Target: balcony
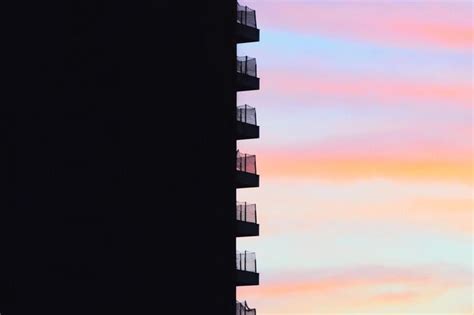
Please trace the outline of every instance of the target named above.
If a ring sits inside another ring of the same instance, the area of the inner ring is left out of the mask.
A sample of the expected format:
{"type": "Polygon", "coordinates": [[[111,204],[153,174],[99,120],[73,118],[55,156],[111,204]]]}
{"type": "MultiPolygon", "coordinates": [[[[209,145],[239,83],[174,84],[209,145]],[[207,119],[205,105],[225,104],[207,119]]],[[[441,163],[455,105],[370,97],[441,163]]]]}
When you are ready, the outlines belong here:
{"type": "Polygon", "coordinates": [[[259,225],[257,222],[257,213],[255,204],[249,204],[245,202],[237,202],[236,209],[237,231],[237,237],[241,237],[258,236],[259,234],[259,225]]]}
{"type": "Polygon", "coordinates": [[[251,9],[246,6],[243,6],[237,3],[237,12],[236,35],[236,39],[237,43],[259,42],[259,29],[257,28],[256,15],[256,11],[251,9]]]}
{"type": "Polygon", "coordinates": [[[259,187],[259,175],[257,175],[256,164],[256,156],[242,153],[237,150],[236,165],[236,188],[250,188],[259,187]]]}
{"type": "Polygon", "coordinates": [[[236,301],[236,315],[256,315],[256,309],[253,309],[249,308],[246,301],[242,302],[236,301]]]}
{"type": "Polygon", "coordinates": [[[259,127],[257,124],[256,110],[252,107],[247,105],[237,106],[237,140],[254,139],[259,138],[259,127]]]}
{"type": "Polygon", "coordinates": [[[237,91],[245,91],[258,90],[260,81],[257,75],[257,64],[255,58],[250,58],[247,56],[237,56],[237,77],[236,81],[237,91]]]}
{"type": "Polygon", "coordinates": [[[259,275],[257,272],[257,268],[256,257],[255,253],[245,251],[243,252],[237,252],[236,255],[237,280],[237,286],[244,286],[259,285],[259,275]]]}

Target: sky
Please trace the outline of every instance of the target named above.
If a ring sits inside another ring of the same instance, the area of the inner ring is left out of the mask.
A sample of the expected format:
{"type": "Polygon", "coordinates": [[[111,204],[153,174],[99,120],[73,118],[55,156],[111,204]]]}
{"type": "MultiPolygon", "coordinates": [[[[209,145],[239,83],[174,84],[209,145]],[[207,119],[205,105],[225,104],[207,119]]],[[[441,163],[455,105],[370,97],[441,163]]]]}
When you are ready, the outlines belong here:
{"type": "Polygon", "coordinates": [[[260,237],[238,239],[238,249],[256,251],[261,286],[238,288],[238,297],[257,309],[259,315],[294,314],[474,314],[473,299],[473,155],[472,40],[473,30],[472,1],[437,1],[287,1],[241,0],[241,4],[256,9],[261,42],[239,45],[238,54],[257,58],[261,90],[238,93],[238,103],[256,107],[261,137],[257,140],[238,141],[240,151],[257,155],[257,168],[260,175],[260,188],[238,190],[238,200],[257,204],[260,237]]]}

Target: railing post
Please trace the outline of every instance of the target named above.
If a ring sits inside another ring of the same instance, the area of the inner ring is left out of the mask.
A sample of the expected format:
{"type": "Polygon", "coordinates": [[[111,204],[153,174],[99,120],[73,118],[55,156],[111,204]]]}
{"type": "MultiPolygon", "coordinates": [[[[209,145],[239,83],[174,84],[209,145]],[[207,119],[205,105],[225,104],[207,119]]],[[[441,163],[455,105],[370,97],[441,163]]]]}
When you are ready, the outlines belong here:
{"type": "Polygon", "coordinates": [[[245,7],[245,12],[244,10],[245,14],[244,13],[245,17],[245,23],[243,24],[247,25],[247,11],[248,7],[246,5],[245,7]]]}
{"type": "Polygon", "coordinates": [[[244,205],[244,221],[247,222],[247,202],[245,202],[244,205]]]}
{"type": "Polygon", "coordinates": [[[245,74],[249,75],[248,74],[248,56],[246,56],[245,59],[245,74]]]}
{"type": "Polygon", "coordinates": [[[245,267],[244,271],[247,271],[246,265],[247,251],[245,251],[244,254],[244,267],[245,267]]]}

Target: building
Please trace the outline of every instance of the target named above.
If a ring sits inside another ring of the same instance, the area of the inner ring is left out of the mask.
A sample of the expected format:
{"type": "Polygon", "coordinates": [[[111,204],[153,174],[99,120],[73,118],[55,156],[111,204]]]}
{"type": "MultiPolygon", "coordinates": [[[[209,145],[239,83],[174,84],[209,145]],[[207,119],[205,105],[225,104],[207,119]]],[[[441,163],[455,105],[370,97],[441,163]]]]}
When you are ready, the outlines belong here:
{"type": "MultiPolygon", "coordinates": [[[[251,220],[252,206],[238,207],[235,187],[255,187],[258,183],[253,156],[236,154],[236,140],[258,137],[258,126],[245,119],[252,119],[252,108],[236,106],[236,91],[259,88],[252,59],[237,59],[236,44],[258,39],[258,30],[249,19],[253,15],[238,10],[234,0],[189,2],[158,0],[144,3],[115,1],[64,1],[59,2],[9,3],[7,24],[11,29],[4,41],[7,63],[3,71],[8,80],[0,109],[1,141],[5,150],[0,156],[0,243],[2,254],[0,265],[0,311],[1,315],[62,314],[236,314],[236,284],[258,284],[258,273],[236,268],[237,256],[250,268],[253,255],[244,252],[244,256],[236,255],[236,236],[258,235],[258,225],[251,220]],[[236,204],[242,216],[243,220],[236,220],[236,204]],[[236,173],[236,160],[241,169],[236,173]]],[[[240,309],[250,314],[253,310],[242,303],[240,309]]]]}
{"type": "MultiPolygon", "coordinates": [[[[258,42],[260,35],[257,26],[256,12],[249,7],[238,4],[237,5],[237,13],[236,44],[242,44],[253,42],[258,42]]],[[[242,92],[254,90],[258,90],[260,86],[260,80],[257,73],[257,63],[255,58],[251,58],[247,56],[237,56],[237,72],[236,87],[238,92],[242,92]]],[[[237,150],[237,165],[236,188],[239,189],[259,187],[259,176],[257,172],[256,160],[256,156],[244,153],[237,150]]],[[[259,138],[259,127],[257,123],[257,118],[256,109],[246,104],[237,106],[236,140],[240,141],[259,138]]],[[[259,285],[259,275],[257,267],[256,254],[246,251],[239,251],[236,256],[237,268],[236,286],[259,285]]],[[[257,221],[257,214],[256,205],[245,202],[237,202],[237,223],[236,236],[240,237],[259,236],[259,225],[257,221]]],[[[256,315],[256,310],[249,307],[246,301],[241,302],[237,301],[236,306],[236,315],[256,315]]]]}

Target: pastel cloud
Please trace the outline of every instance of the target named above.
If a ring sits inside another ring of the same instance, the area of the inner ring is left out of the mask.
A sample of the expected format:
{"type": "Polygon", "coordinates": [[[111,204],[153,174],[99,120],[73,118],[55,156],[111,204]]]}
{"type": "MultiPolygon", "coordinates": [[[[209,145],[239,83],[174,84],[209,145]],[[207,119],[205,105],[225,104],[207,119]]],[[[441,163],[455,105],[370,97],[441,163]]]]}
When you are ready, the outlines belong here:
{"type": "Polygon", "coordinates": [[[261,83],[265,93],[277,96],[293,95],[296,102],[307,99],[312,99],[314,105],[318,104],[317,100],[323,97],[344,100],[352,103],[363,100],[378,105],[388,104],[397,105],[404,103],[413,106],[439,104],[447,104],[470,108],[472,104],[472,84],[468,81],[460,83],[419,81],[391,78],[387,76],[375,77],[369,75],[361,76],[353,76],[347,73],[324,72],[322,68],[320,73],[316,70],[310,73],[304,72],[269,70],[265,70],[262,76],[266,79],[261,83]]]}
{"type": "Polygon", "coordinates": [[[330,183],[311,179],[293,179],[279,180],[263,178],[262,187],[255,195],[250,191],[243,191],[238,194],[239,199],[257,202],[261,221],[266,223],[261,227],[262,237],[268,237],[322,232],[328,227],[334,227],[336,223],[349,226],[349,231],[365,230],[368,226],[377,228],[390,226],[401,231],[411,229],[415,235],[430,232],[436,235],[469,237],[473,236],[474,201],[473,188],[462,184],[441,182],[435,183],[380,180],[367,180],[341,183],[337,182],[330,183]]]}
{"type": "Polygon", "coordinates": [[[473,215],[474,199],[464,198],[450,200],[433,197],[427,198],[400,199],[393,203],[372,201],[368,200],[356,202],[343,200],[323,201],[316,202],[311,206],[310,201],[303,204],[296,199],[291,199],[292,206],[301,210],[297,213],[266,213],[260,214],[261,222],[267,222],[266,226],[262,227],[262,235],[269,236],[282,233],[302,233],[314,231],[339,222],[349,224],[351,221],[353,229],[369,226],[382,226],[388,224],[402,228],[409,226],[415,226],[418,232],[425,231],[434,231],[440,233],[448,233],[452,235],[464,235],[468,237],[473,235],[473,215]],[[324,208],[325,211],[316,211],[324,208]]]}
{"type": "Polygon", "coordinates": [[[471,49],[473,31],[470,20],[471,4],[467,2],[446,3],[438,2],[406,2],[402,3],[386,1],[375,2],[371,1],[345,2],[294,2],[269,1],[265,2],[251,2],[252,6],[264,14],[258,16],[260,25],[266,28],[277,28],[302,33],[320,33],[335,36],[377,42],[392,46],[396,45],[422,47],[431,47],[447,49],[467,50],[471,49]]]}
{"type": "Polygon", "coordinates": [[[394,180],[407,181],[436,181],[457,182],[469,185],[473,185],[472,163],[468,156],[464,161],[438,161],[429,159],[419,160],[405,160],[389,159],[381,160],[376,158],[372,159],[343,159],[331,158],[331,159],[312,157],[296,157],[286,158],[275,155],[268,155],[260,154],[258,160],[260,173],[265,175],[265,177],[288,178],[308,178],[332,181],[350,181],[366,179],[370,179],[389,178],[394,180]]]}
{"type": "Polygon", "coordinates": [[[396,315],[420,313],[472,314],[472,257],[474,168],[472,138],[472,10],[470,1],[336,1],[248,0],[244,3],[257,10],[257,20],[262,32],[261,42],[255,45],[239,45],[239,53],[258,57],[262,91],[238,93],[239,104],[247,103],[257,108],[261,132],[260,141],[239,141],[240,150],[257,154],[257,167],[261,175],[261,188],[237,191],[239,199],[257,203],[261,228],[260,238],[238,238],[239,248],[257,252],[261,274],[261,286],[238,289],[239,296],[257,308],[258,314],[377,314],[396,315]]]}
{"type": "Polygon", "coordinates": [[[368,134],[360,134],[333,136],[326,139],[300,143],[282,142],[278,148],[272,145],[258,147],[244,146],[248,151],[257,153],[257,165],[260,173],[268,177],[288,177],[339,180],[357,180],[365,178],[389,178],[399,180],[416,180],[452,181],[470,184],[474,183],[472,158],[474,149],[471,142],[471,127],[444,126],[430,132],[423,125],[417,126],[413,125],[395,129],[391,131],[372,132],[368,134]]]}
{"type": "Polygon", "coordinates": [[[368,132],[354,127],[350,133],[350,128],[344,129],[344,133],[329,135],[322,139],[307,140],[306,142],[292,141],[282,141],[278,147],[272,144],[260,146],[260,150],[263,155],[271,155],[275,158],[315,158],[321,160],[350,160],[365,159],[398,160],[402,161],[407,160],[460,161],[469,160],[474,152],[474,145],[470,143],[472,130],[469,126],[455,125],[447,123],[432,126],[434,130],[427,130],[426,124],[418,124],[413,120],[410,124],[402,125],[396,122],[384,121],[384,125],[366,126],[372,129],[368,132]]]}
{"type": "Polygon", "coordinates": [[[341,312],[373,311],[374,307],[378,309],[385,307],[392,307],[392,310],[403,310],[406,306],[422,305],[431,300],[439,298],[448,292],[459,290],[459,295],[465,300],[467,295],[473,292],[469,279],[471,275],[469,271],[457,268],[441,266],[422,266],[407,268],[402,268],[375,266],[361,266],[353,268],[344,268],[329,270],[308,271],[301,273],[289,272],[271,275],[257,290],[253,288],[239,288],[238,292],[239,296],[252,296],[253,305],[263,308],[268,312],[293,313],[312,313],[328,311],[341,312]],[[281,299],[286,299],[294,302],[286,304],[281,303],[281,299]]]}

